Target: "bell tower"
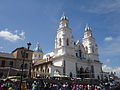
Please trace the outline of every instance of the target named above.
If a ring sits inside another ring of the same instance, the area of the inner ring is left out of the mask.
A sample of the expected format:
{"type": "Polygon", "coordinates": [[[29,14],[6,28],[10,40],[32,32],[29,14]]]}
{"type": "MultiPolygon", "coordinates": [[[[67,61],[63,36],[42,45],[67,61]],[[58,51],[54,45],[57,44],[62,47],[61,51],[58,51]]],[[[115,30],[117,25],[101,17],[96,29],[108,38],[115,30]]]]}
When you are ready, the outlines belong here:
{"type": "Polygon", "coordinates": [[[83,44],[85,48],[85,49],[88,54],[90,60],[99,60],[98,49],[98,47],[96,43],[95,39],[92,35],[92,30],[89,25],[86,25],[84,33],[83,44]]]}
{"type": "Polygon", "coordinates": [[[70,29],[68,24],[69,24],[68,16],[67,18],[64,14],[63,14],[60,20],[60,23],[58,28],[57,33],[55,40],[55,51],[56,55],[74,55],[74,44],[73,39],[71,27],[70,29]]]}

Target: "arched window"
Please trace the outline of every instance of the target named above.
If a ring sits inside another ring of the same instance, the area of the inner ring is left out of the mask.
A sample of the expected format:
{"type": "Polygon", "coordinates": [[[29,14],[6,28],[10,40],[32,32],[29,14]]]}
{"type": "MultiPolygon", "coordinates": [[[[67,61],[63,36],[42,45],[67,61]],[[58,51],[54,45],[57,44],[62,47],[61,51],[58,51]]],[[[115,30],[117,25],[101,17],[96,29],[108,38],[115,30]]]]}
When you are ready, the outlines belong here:
{"type": "Polygon", "coordinates": [[[86,66],[85,72],[89,72],[89,68],[87,67],[86,66]]]}
{"type": "Polygon", "coordinates": [[[86,48],[86,52],[88,52],[88,49],[86,45],[85,50],[86,48]]]}
{"type": "Polygon", "coordinates": [[[99,74],[97,77],[99,81],[100,79],[99,74]]]}
{"type": "Polygon", "coordinates": [[[78,53],[76,53],[76,57],[78,57],[78,53]]]}
{"type": "Polygon", "coordinates": [[[85,78],[89,78],[89,69],[90,68],[86,67],[85,72],[85,78]]]}
{"type": "Polygon", "coordinates": [[[94,66],[92,64],[91,68],[92,78],[94,78],[94,66]]]}
{"type": "Polygon", "coordinates": [[[95,53],[98,53],[98,48],[96,46],[95,51],[95,53]]]}
{"type": "Polygon", "coordinates": [[[28,53],[26,53],[25,57],[28,58],[28,53]]]}
{"type": "Polygon", "coordinates": [[[2,60],[1,66],[4,67],[5,65],[5,60],[2,60]]]}
{"type": "Polygon", "coordinates": [[[44,72],[44,69],[41,71],[44,72]]]}
{"type": "Polygon", "coordinates": [[[61,46],[61,38],[59,38],[59,46],[61,46]]]}
{"type": "Polygon", "coordinates": [[[23,65],[22,63],[20,67],[21,67],[22,69],[23,65]]]}
{"type": "Polygon", "coordinates": [[[70,76],[72,79],[73,75],[72,72],[70,72],[70,76]]]}
{"type": "Polygon", "coordinates": [[[94,53],[94,46],[92,46],[92,53],[94,53]]]}
{"type": "Polygon", "coordinates": [[[68,37],[66,41],[67,45],[68,47],[69,45],[69,41],[68,37]]]}
{"type": "Polygon", "coordinates": [[[84,69],[81,65],[80,72],[80,73],[84,73],[84,69]]]}
{"type": "Polygon", "coordinates": [[[80,78],[84,78],[84,69],[81,65],[80,72],[80,78]]]}
{"type": "Polygon", "coordinates": [[[27,69],[28,65],[27,67],[27,62],[25,65],[25,69],[27,69]]]}

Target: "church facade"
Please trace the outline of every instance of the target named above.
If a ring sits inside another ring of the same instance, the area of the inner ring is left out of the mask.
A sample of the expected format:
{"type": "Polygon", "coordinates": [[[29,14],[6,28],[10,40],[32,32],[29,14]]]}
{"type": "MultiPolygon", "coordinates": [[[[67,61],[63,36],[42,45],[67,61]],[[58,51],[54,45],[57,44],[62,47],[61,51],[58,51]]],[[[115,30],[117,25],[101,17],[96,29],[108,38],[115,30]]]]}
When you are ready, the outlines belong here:
{"type": "Polygon", "coordinates": [[[89,78],[98,78],[98,79],[102,78],[102,64],[99,60],[98,47],[96,43],[95,39],[92,35],[92,31],[90,27],[87,25],[86,25],[84,33],[83,41],[78,40],[78,41],[75,42],[72,34],[72,30],[69,26],[69,22],[68,18],[64,15],[63,15],[60,20],[60,22],[59,26],[57,30],[57,34],[55,38],[55,47],[54,51],[46,54],[44,54],[40,48],[39,44],[38,43],[35,50],[33,53],[33,65],[34,63],[33,70],[33,77],[50,76],[50,77],[57,76],[65,76],[72,77],[89,78]]]}

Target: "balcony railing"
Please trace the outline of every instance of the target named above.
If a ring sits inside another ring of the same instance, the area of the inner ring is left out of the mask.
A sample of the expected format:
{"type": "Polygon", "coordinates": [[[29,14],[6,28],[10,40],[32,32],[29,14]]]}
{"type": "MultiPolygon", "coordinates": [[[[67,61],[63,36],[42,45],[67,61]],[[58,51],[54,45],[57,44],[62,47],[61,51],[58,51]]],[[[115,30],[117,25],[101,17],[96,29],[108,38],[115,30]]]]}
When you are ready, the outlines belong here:
{"type": "Polygon", "coordinates": [[[86,60],[86,58],[78,56],[76,57],[82,60],[86,60]]]}

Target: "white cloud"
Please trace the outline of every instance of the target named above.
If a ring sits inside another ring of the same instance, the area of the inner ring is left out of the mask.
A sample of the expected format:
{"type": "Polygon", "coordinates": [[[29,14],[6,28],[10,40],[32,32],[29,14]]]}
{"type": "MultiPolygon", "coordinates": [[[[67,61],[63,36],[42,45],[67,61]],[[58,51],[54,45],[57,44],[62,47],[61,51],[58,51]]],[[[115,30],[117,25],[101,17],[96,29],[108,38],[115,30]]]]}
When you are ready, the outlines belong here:
{"type": "Polygon", "coordinates": [[[104,72],[115,72],[117,76],[120,76],[120,67],[112,67],[105,65],[103,65],[102,68],[104,72]]]}
{"type": "Polygon", "coordinates": [[[25,38],[25,32],[22,31],[21,33],[17,34],[15,34],[5,29],[6,30],[0,30],[0,37],[10,41],[13,42],[19,40],[24,40],[25,38]]]}
{"type": "Polygon", "coordinates": [[[110,41],[114,39],[110,36],[108,38],[107,36],[104,40],[106,41],[110,41]]]}
{"type": "Polygon", "coordinates": [[[23,32],[19,33],[19,36],[23,38],[21,39],[25,39],[25,32],[21,31],[23,32]]]}
{"type": "Polygon", "coordinates": [[[18,30],[13,31],[17,34],[18,32],[18,30]]]}
{"type": "Polygon", "coordinates": [[[115,37],[111,42],[108,43],[105,43],[104,47],[101,47],[100,52],[101,50],[102,55],[109,55],[113,56],[116,55],[120,55],[120,36],[115,37]]]}
{"type": "Polygon", "coordinates": [[[106,59],[106,62],[110,62],[111,60],[110,59],[106,59]]]}

